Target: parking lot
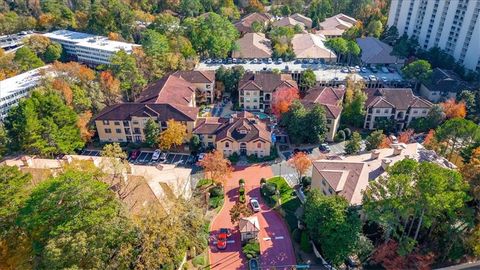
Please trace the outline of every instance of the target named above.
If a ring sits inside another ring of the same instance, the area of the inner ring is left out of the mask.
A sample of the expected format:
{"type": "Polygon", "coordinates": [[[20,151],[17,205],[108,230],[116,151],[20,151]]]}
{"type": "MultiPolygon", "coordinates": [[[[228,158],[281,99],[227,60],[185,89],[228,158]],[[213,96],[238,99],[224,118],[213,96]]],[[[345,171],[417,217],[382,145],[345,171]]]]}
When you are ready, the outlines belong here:
{"type": "Polygon", "coordinates": [[[81,155],[92,156],[100,156],[101,154],[102,153],[98,150],[90,150],[86,149],[82,151],[81,154],[81,155]]]}
{"type": "MultiPolygon", "coordinates": [[[[135,159],[132,159],[129,154],[128,160],[130,163],[142,165],[170,164],[174,164],[178,166],[187,166],[194,165],[195,161],[196,161],[194,156],[189,154],[181,153],[168,153],[166,157],[165,161],[161,162],[159,160],[155,161],[152,161],[153,151],[141,151],[135,159]]],[[[100,156],[101,152],[98,150],[92,150],[86,149],[81,152],[81,155],[90,156],[100,156]]]]}

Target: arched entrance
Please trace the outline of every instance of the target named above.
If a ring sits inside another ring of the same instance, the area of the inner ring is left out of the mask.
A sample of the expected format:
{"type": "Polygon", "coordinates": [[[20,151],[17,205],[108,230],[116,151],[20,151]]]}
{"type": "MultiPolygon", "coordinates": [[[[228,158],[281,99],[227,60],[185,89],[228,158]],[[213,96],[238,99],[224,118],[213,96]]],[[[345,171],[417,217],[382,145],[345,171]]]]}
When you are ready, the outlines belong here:
{"type": "Polygon", "coordinates": [[[240,142],[240,154],[242,155],[246,155],[247,151],[246,143],[242,142],[241,144],[240,142]]]}

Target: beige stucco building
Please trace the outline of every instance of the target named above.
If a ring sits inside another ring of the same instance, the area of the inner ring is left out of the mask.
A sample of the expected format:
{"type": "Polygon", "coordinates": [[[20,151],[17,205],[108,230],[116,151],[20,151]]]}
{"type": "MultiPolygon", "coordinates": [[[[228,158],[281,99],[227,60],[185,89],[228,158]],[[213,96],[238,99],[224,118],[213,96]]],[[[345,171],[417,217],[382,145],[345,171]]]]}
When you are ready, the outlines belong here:
{"type": "Polygon", "coordinates": [[[427,116],[433,104],[427,100],[420,97],[415,96],[410,88],[380,88],[378,89],[366,89],[365,91],[368,97],[366,103],[366,113],[365,117],[364,128],[372,130],[377,128],[378,121],[381,119],[392,120],[397,130],[401,130],[407,127],[413,119],[427,116]]]}
{"type": "Polygon", "coordinates": [[[324,108],[325,112],[327,129],[327,133],[325,139],[330,142],[334,140],[337,131],[340,123],[340,119],[342,110],[343,98],[345,94],[345,88],[343,87],[336,88],[328,87],[314,87],[308,91],[308,94],[301,100],[302,104],[307,108],[312,108],[315,104],[319,104],[324,108]]]}
{"type": "Polygon", "coordinates": [[[261,120],[253,114],[246,112],[242,112],[233,115],[229,118],[222,118],[212,117],[198,120],[198,124],[193,132],[199,136],[204,147],[214,147],[219,151],[223,152],[224,156],[229,156],[234,153],[242,155],[255,155],[259,157],[269,156],[272,145],[272,133],[268,124],[261,120]]]}
{"type": "Polygon", "coordinates": [[[191,71],[177,71],[171,75],[181,78],[194,85],[197,91],[196,95],[197,99],[200,103],[213,103],[214,101],[215,95],[214,91],[215,87],[215,71],[211,70],[195,70],[191,71]]]}

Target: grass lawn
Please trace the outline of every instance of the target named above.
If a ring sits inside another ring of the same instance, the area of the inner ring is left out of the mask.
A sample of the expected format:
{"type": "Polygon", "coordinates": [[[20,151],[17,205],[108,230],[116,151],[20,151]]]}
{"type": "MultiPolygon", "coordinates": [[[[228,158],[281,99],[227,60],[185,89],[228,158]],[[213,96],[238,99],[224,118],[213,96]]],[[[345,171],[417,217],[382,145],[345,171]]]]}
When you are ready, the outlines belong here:
{"type": "MultiPolygon", "coordinates": [[[[271,183],[275,183],[280,193],[281,203],[281,207],[284,213],[284,217],[288,224],[291,231],[297,227],[298,218],[295,215],[295,211],[301,206],[301,202],[297,197],[294,189],[289,186],[284,178],[278,176],[269,179],[266,181],[271,183]]],[[[276,196],[273,196],[273,199],[276,200],[276,196]]]]}

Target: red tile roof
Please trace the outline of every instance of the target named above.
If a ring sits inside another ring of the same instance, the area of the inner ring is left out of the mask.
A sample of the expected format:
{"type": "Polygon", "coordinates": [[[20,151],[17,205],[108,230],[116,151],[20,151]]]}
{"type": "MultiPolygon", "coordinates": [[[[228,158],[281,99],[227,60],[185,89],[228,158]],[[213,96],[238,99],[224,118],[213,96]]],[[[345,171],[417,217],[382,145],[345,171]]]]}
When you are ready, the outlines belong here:
{"type": "Polygon", "coordinates": [[[203,71],[197,70],[193,70],[191,71],[177,71],[172,74],[172,75],[185,80],[191,83],[213,83],[215,80],[215,71],[211,70],[201,70],[203,71]]]}
{"type": "Polygon", "coordinates": [[[259,72],[255,73],[251,72],[246,72],[242,78],[239,83],[239,90],[259,90],[267,92],[272,92],[276,90],[281,87],[289,87],[298,88],[297,82],[295,82],[290,74],[278,74],[270,72],[259,72]]]}
{"type": "Polygon", "coordinates": [[[182,78],[177,77],[172,75],[167,75],[161,79],[148,85],[140,94],[140,97],[135,101],[138,103],[166,103],[183,105],[188,106],[192,100],[196,89],[196,87],[191,83],[182,78]]]}
{"type": "Polygon", "coordinates": [[[194,121],[196,120],[199,109],[197,108],[174,104],[155,104],[133,103],[122,103],[104,108],[99,114],[95,116],[93,120],[118,120],[116,121],[130,120],[133,116],[142,117],[153,117],[160,121],[167,121],[171,119],[178,121],[194,121]]]}
{"type": "Polygon", "coordinates": [[[365,91],[368,97],[365,104],[367,108],[371,107],[376,108],[394,108],[398,110],[406,110],[411,107],[420,108],[429,108],[434,104],[420,97],[414,95],[410,88],[380,88],[378,89],[366,89],[365,91]]]}
{"type": "Polygon", "coordinates": [[[314,87],[308,91],[308,94],[302,99],[302,103],[305,107],[310,108],[315,104],[323,105],[326,113],[326,117],[336,119],[340,114],[342,110],[342,106],[343,98],[345,94],[345,88],[320,87],[314,87]]]}

